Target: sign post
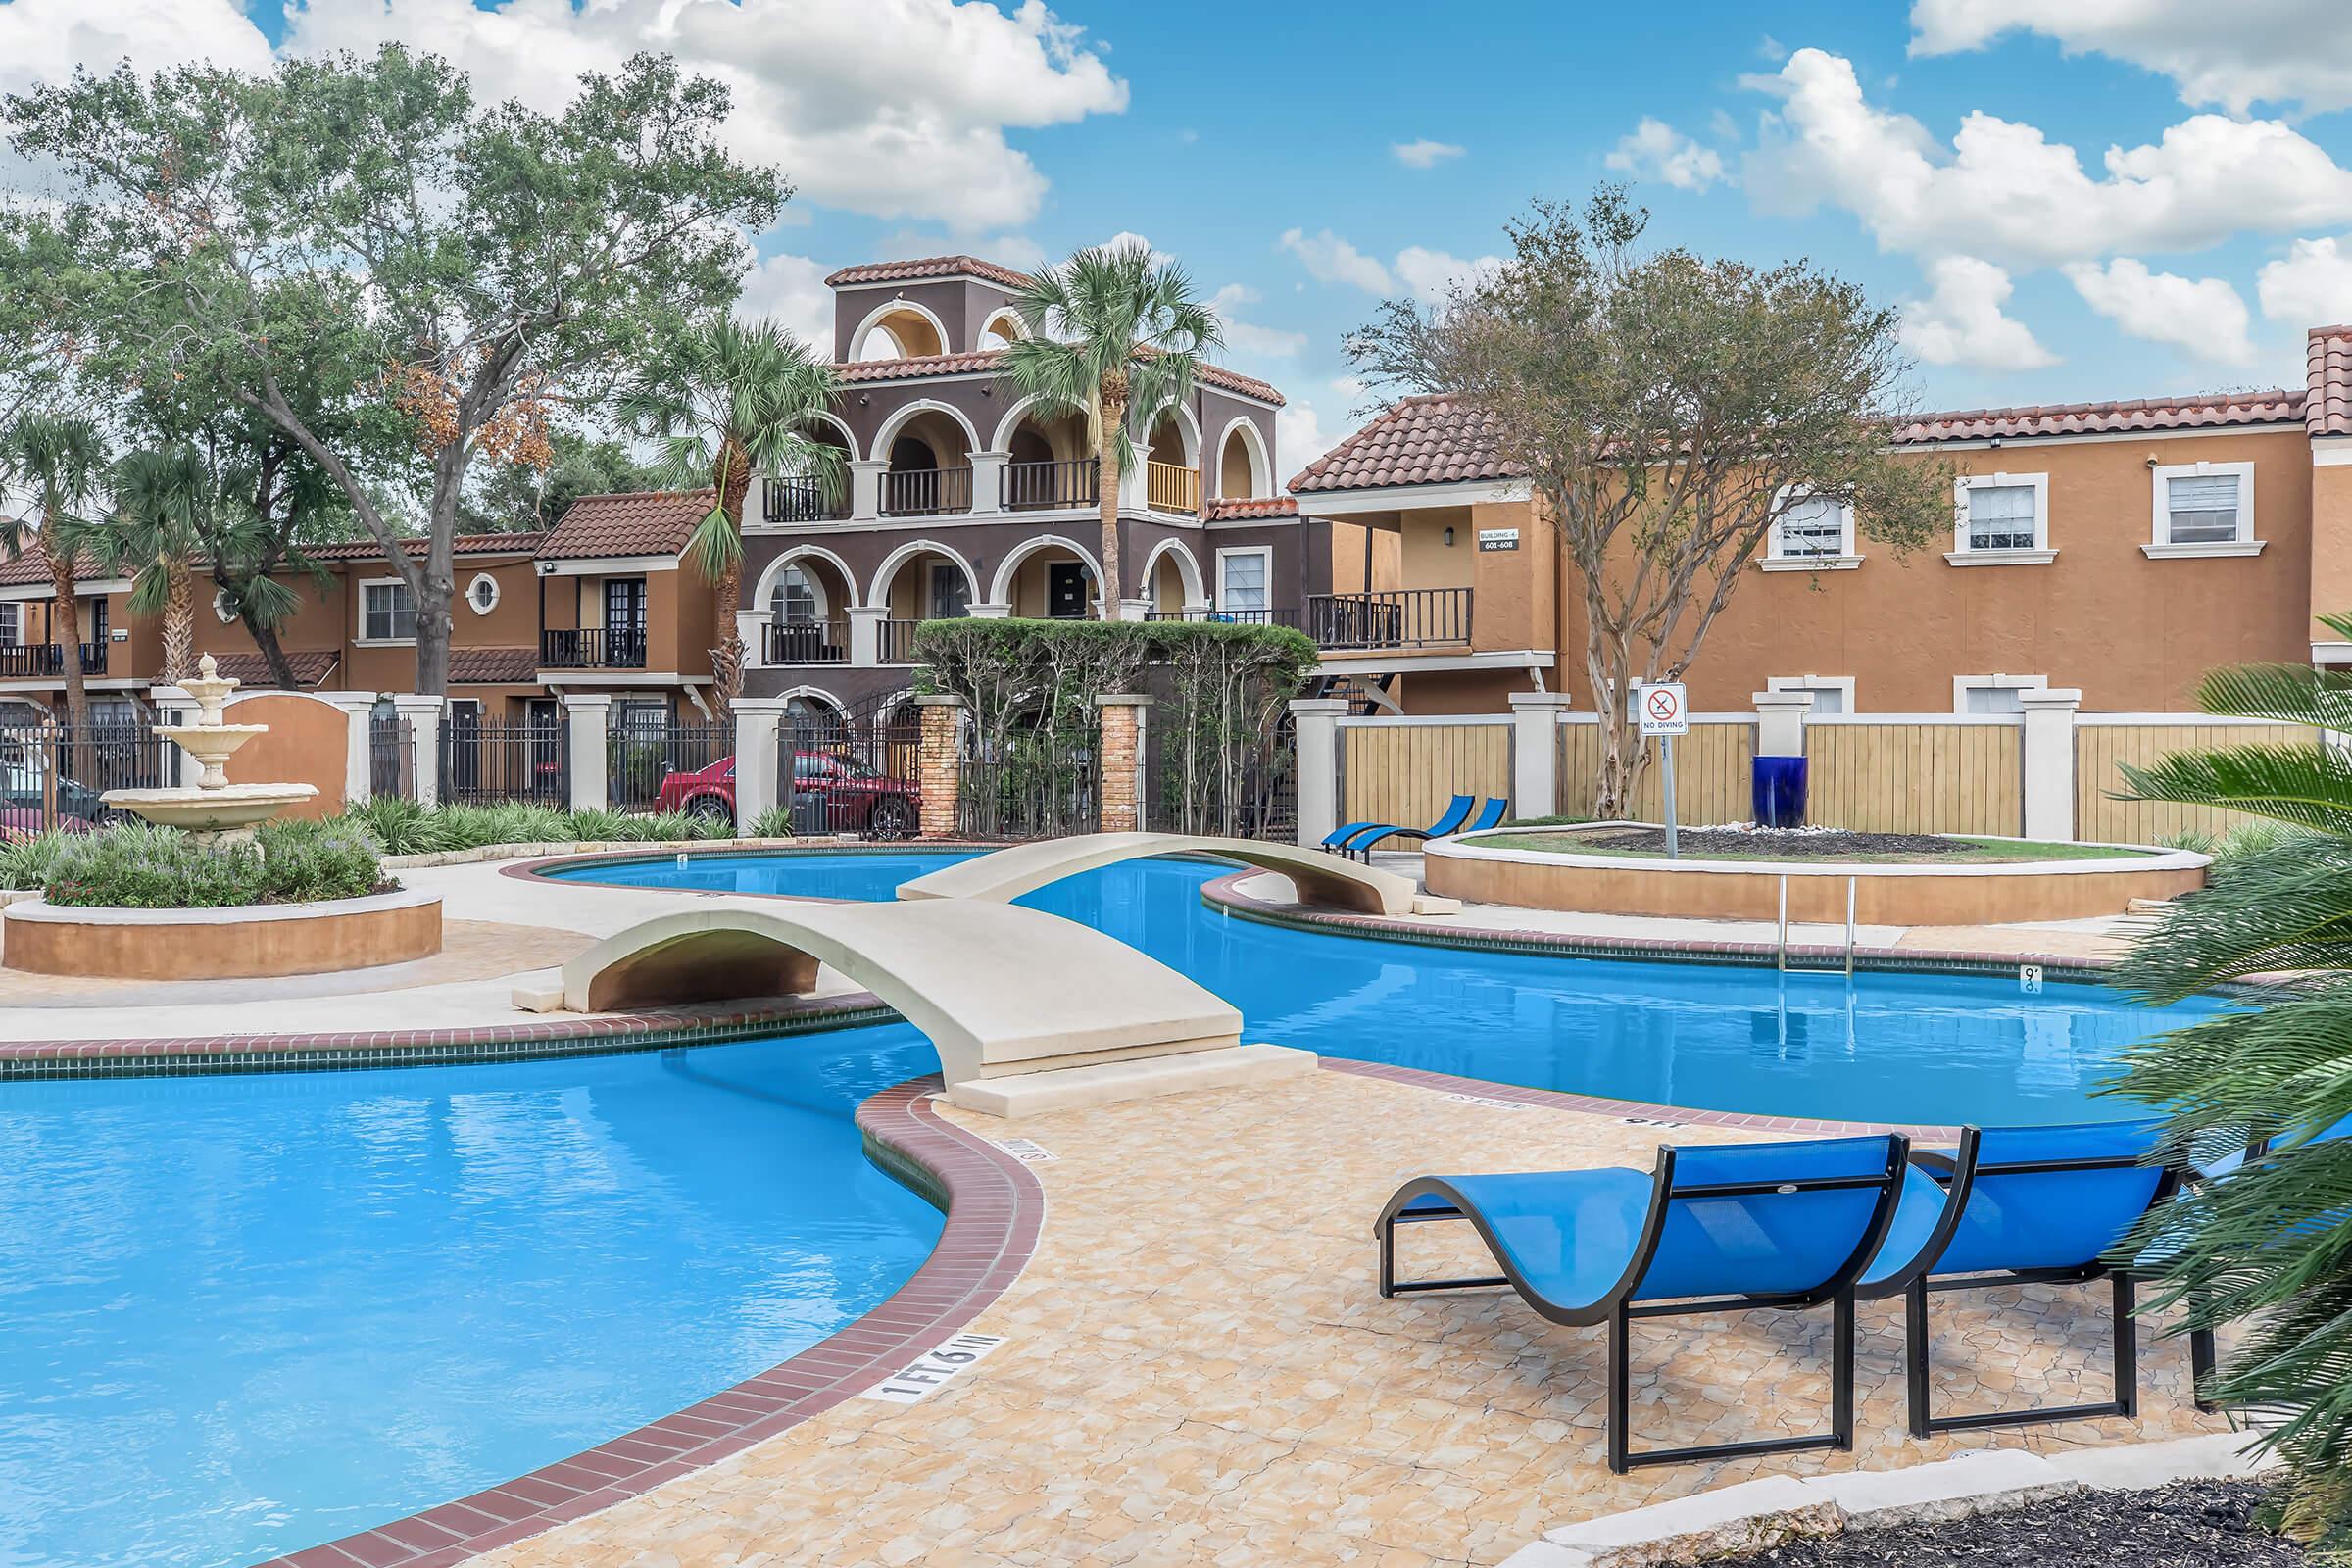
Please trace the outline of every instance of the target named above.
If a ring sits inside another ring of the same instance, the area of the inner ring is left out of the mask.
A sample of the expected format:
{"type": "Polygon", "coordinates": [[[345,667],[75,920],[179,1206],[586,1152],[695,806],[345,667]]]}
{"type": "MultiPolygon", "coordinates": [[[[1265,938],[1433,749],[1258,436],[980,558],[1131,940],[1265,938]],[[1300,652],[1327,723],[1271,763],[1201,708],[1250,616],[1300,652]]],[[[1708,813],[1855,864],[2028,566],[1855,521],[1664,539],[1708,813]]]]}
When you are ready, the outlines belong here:
{"type": "Polygon", "coordinates": [[[1643,685],[1638,689],[1642,737],[1658,737],[1660,748],[1666,849],[1669,859],[1679,858],[1673,738],[1688,733],[1687,692],[1682,682],[1643,685]]]}

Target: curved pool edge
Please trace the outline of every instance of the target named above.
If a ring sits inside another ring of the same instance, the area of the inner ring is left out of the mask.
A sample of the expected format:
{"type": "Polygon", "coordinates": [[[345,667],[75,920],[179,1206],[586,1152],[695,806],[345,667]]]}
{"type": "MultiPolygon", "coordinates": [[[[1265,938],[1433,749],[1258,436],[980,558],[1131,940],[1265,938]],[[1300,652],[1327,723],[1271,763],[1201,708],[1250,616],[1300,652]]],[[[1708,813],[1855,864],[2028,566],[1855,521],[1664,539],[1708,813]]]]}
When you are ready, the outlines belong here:
{"type": "Polygon", "coordinates": [[[635,884],[596,884],[593,879],[558,874],[594,866],[673,862],[681,853],[694,859],[742,859],[847,855],[876,857],[915,853],[979,854],[1011,847],[1004,842],[912,838],[889,841],[778,841],[718,845],[700,852],[668,846],[583,851],[541,858],[521,858],[501,866],[499,875],[525,881],[623,886],[672,895],[743,898],[776,898],[827,904],[858,901],[818,896],[694,888],[650,888],[635,884]]]}
{"type": "Polygon", "coordinates": [[[589,1515],[707,1467],[858,1396],[975,1319],[1016,1280],[1037,1247],[1045,1212],[1044,1187],[1028,1167],[982,1137],[946,1121],[930,1103],[940,1079],[928,1074],[881,1091],[860,1103],[855,1117],[871,1160],[946,1214],[940,1238],[925,1261],[883,1302],[789,1359],[671,1413],[531,1472],[380,1526],[267,1560],[257,1568],[441,1568],[589,1515]]]}

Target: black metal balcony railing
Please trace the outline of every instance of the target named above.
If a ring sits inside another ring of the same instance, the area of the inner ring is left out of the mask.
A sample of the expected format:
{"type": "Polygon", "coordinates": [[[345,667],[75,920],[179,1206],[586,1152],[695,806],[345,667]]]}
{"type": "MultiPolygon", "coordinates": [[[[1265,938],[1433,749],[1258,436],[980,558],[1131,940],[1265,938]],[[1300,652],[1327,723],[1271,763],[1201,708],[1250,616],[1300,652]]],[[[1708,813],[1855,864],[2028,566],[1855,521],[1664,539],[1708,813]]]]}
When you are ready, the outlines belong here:
{"type": "Polygon", "coordinates": [[[591,669],[609,668],[631,669],[646,667],[648,640],[643,628],[546,629],[541,632],[540,662],[541,668],[591,669]]]}
{"type": "MultiPolygon", "coordinates": [[[[65,674],[64,649],[59,643],[0,646],[0,678],[30,678],[61,677],[65,674]]],[[[107,671],[108,644],[104,642],[76,644],[81,672],[86,675],[102,675],[107,671]]]]}
{"type": "Polygon", "coordinates": [[[1319,646],[1340,649],[1410,648],[1470,643],[1472,626],[1472,589],[1461,587],[1318,595],[1309,597],[1305,629],[1319,646]]]}
{"type": "Polygon", "coordinates": [[[763,512],[765,521],[772,525],[845,519],[850,512],[845,484],[839,487],[840,495],[829,495],[825,482],[813,477],[783,477],[768,481],[763,512]]]}
{"type": "Polygon", "coordinates": [[[1176,621],[1299,627],[1300,612],[1294,608],[1275,607],[1259,609],[1224,609],[1152,610],[1145,612],[1148,621],[1176,621]]]}
{"type": "Polygon", "coordinates": [[[1100,497],[1098,460],[1090,459],[1007,463],[1004,470],[1004,507],[1015,511],[1097,506],[1100,497]]]}
{"type": "Polygon", "coordinates": [[[971,470],[967,467],[894,470],[883,473],[880,512],[888,515],[924,515],[970,511],[972,495],[971,470]]]}
{"type": "Polygon", "coordinates": [[[922,622],[913,618],[884,618],[878,624],[877,660],[881,664],[911,663],[914,658],[915,631],[922,622]]]}
{"type": "Polygon", "coordinates": [[[765,629],[763,662],[770,665],[847,663],[849,656],[847,627],[844,622],[808,619],[770,622],[765,629]]]}

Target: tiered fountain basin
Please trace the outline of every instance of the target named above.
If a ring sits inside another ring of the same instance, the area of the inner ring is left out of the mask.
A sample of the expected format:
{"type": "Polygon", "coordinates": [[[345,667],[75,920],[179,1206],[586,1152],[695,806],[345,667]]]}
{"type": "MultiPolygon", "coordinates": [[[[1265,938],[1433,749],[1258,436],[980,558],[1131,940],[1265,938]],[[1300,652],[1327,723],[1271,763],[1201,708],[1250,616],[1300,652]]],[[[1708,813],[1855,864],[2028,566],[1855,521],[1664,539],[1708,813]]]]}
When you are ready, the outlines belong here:
{"type": "Polygon", "coordinates": [[[1785,858],[1707,858],[1687,851],[1676,860],[1600,852],[1593,841],[1657,825],[1619,821],[1553,828],[1501,828],[1428,844],[1424,878],[1429,893],[1469,902],[1587,913],[1774,921],[1780,914],[1784,885],[1789,921],[1843,924],[1851,880],[1855,920],[1874,925],[1971,925],[2087,918],[2125,913],[2135,900],[2165,900],[2203,887],[2210,858],[2191,852],[2127,845],[2021,846],[2019,859],[1859,859],[1790,855],[1785,858]],[[1580,853],[1580,839],[1595,848],[1580,853]]]}

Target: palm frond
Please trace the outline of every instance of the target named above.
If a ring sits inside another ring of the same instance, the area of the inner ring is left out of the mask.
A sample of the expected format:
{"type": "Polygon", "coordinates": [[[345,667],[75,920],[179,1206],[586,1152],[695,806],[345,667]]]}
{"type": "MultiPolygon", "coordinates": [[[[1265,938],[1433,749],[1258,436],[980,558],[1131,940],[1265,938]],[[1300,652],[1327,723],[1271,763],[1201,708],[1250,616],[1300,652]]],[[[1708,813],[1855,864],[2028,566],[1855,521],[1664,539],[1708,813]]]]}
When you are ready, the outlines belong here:
{"type": "Polygon", "coordinates": [[[2196,698],[2201,710],[2215,715],[2267,719],[2281,723],[2308,725],[2339,732],[2352,731],[2352,674],[2303,664],[2258,663],[2213,669],[2201,680],[2196,698]]]}
{"type": "Polygon", "coordinates": [[[2125,800],[2216,806],[2342,837],[2352,837],[2352,757],[2324,745],[2250,745],[2207,751],[2171,754],[2148,767],[2118,764],[2130,788],[2118,794],[2125,800]]]}
{"type": "Polygon", "coordinates": [[[2352,846],[2328,838],[2300,837],[2237,859],[2203,892],[2171,906],[2159,925],[2138,942],[2115,975],[2116,983],[2155,1002],[2172,1002],[2248,976],[2281,971],[2352,969],[2352,846]]]}
{"type": "Polygon", "coordinates": [[[698,521],[684,548],[685,557],[708,576],[714,579],[741,563],[744,551],[741,531],[716,503],[698,521]]]}

